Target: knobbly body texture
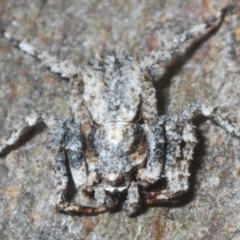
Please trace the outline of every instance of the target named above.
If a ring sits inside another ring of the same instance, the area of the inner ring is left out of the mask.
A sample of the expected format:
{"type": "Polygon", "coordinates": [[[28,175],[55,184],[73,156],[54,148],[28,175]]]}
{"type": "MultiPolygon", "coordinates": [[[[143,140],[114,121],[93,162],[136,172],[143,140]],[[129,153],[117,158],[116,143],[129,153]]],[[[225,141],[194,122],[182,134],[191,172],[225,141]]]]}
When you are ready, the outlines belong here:
{"type": "Polygon", "coordinates": [[[0,154],[6,154],[37,124],[44,122],[50,130],[52,137],[50,148],[55,157],[54,169],[56,180],[56,192],[55,203],[58,211],[89,214],[99,213],[116,208],[122,201],[125,194],[124,208],[130,216],[136,214],[141,205],[149,205],[167,201],[172,201],[188,191],[189,187],[190,166],[197,141],[192,120],[199,115],[209,118],[231,134],[240,137],[239,126],[231,122],[230,118],[222,114],[221,110],[216,107],[210,107],[201,102],[188,107],[183,113],[176,116],[158,116],[156,95],[152,80],[152,71],[156,65],[175,55],[182,43],[193,37],[206,36],[210,36],[220,28],[226,16],[235,10],[237,6],[229,5],[218,13],[212,20],[193,28],[177,37],[163,49],[139,60],[134,59],[126,54],[118,55],[114,53],[102,57],[96,58],[85,67],[79,68],[68,62],[59,62],[47,53],[43,52],[26,42],[16,40],[2,28],[0,33],[14,46],[38,59],[56,73],[70,80],[71,100],[73,119],[59,119],[51,113],[35,112],[30,116],[24,119],[22,124],[0,145],[0,154]],[[88,205],[81,203],[82,196],[92,194],[94,201],[88,205]],[[154,189],[150,188],[157,183],[161,186],[154,189]],[[167,183],[161,185],[161,181],[167,183]]]}
{"type": "MultiPolygon", "coordinates": [[[[232,136],[212,122],[197,118],[193,121],[198,142],[190,168],[190,189],[187,194],[181,195],[178,202],[171,204],[169,200],[154,207],[142,207],[139,216],[130,219],[120,207],[113,213],[108,212],[91,216],[76,216],[61,214],[51,205],[55,190],[50,162],[52,158],[47,147],[50,131],[45,127],[43,131],[40,124],[39,132],[32,138],[24,141],[0,161],[0,239],[162,239],[166,240],[181,239],[217,239],[222,240],[239,238],[239,189],[240,183],[239,166],[240,146],[239,139],[232,136]]],[[[11,35],[19,39],[24,39],[39,49],[46,50],[61,60],[72,59],[76,66],[84,66],[87,60],[103,49],[124,49],[132,56],[148,56],[152,50],[162,49],[162,43],[171,42],[174,36],[209,18],[230,2],[225,0],[199,1],[123,1],[60,1],[46,1],[10,0],[2,11],[2,1],[0,5],[1,17],[5,26],[11,35]],[[40,5],[46,3],[41,10],[40,5]]],[[[171,78],[170,87],[156,88],[158,100],[159,116],[164,114],[171,116],[178,115],[186,109],[189,103],[194,103],[202,99],[214,106],[224,107],[231,116],[237,116],[231,120],[239,122],[240,89],[239,84],[239,35],[239,14],[234,14],[225,18],[220,30],[198,50],[178,74],[171,78]]],[[[62,81],[58,75],[50,73],[41,63],[11,46],[4,38],[0,38],[0,106],[1,137],[6,138],[8,132],[15,128],[20,115],[28,116],[32,109],[50,110],[58,116],[72,118],[69,100],[70,92],[67,79],[62,81]]],[[[168,61],[159,63],[156,68],[160,75],[165,71],[168,61]]],[[[193,41],[189,40],[181,45],[183,49],[193,41]]],[[[82,204],[89,205],[88,199],[83,199],[82,204]]]]}
{"type": "MultiPolygon", "coordinates": [[[[153,132],[152,135],[152,138],[159,135],[159,136],[163,136],[165,139],[165,134],[161,133],[161,128],[162,129],[164,128],[160,126],[163,125],[163,120],[161,120],[156,124],[154,126],[154,122],[152,125],[150,124],[152,126],[152,130],[148,132],[150,132],[148,136],[149,139],[151,139],[151,132],[153,132]],[[155,126],[156,129],[160,129],[157,131],[160,132],[160,133],[155,135],[153,133],[157,132],[153,130],[155,126]],[[159,125],[160,127],[157,126],[159,125]]],[[[138,197],[134,190],[136,188],[133,183],[128,189],[129,195],[134,201],[138,201],[138,197]]],[[[75,129],[75,125],[73,126],[66,121],[67,122],[62,125],[67,126],[65,127],[69,129],[71,128],[75,129]]],[[[100,189],[95,189],[95,197],[98,198],[98,197],[97,193],[100,192],[101,193],[100,189]]],[[[61,127],[59,127],[58,131],[58,135],[60,135],[61,129],[61,127]]],[[[57,142],[58,137],[56,135],[55,138],[54,143],[57,142]]],[[[79,148],[81,145],[81,141],[78,141],[79,148]]],[[[101,198],[102,194],[99,194],[99,199],[101,198]]],[[[158,144],[161,145],[161,143],[158,139],[158,144]]],[[[181,131],[182,131],[181,129],[179,130],[180,134],[178,135],[181,135],[181,131]]],[[[61,177],[61,181],[64,182],[62,176],[61,177]]],[[[110,188],[111,185],[108,185],[107,188],[110,188]]],[[[176,131],[175,129],[174,132],[178,133],[177,129],[176,131]]],[[[164,150],[164,157],[166,152],[164,150]]],[[[77,133],[75,137],[79,136],[78,135],[77,133]]],[[[153,145],[152,143],[152,148],[154,149],[153,145]]],[[[149,154],[151,151],[152,150],[149,150],[149,154]]],[[[179,145],[182,147],[183,147],[183,145],[179,145]]],[[[84,129],[81,131],[84,132],[84,129]]],[[[175,126],[173,123],[173,127],[175,126]]],[[[70,133],[71,133],[70,129],[69,132],[70,133]]],[[[61,123],[60,124],[59,126],[61,126],[61,123]]],[[[71,172],[73,172],[72,169],[71,172]]],[[[154,171],[150,172],[153,173],[153,172],[154,171]]],[[[90,178],[93,179],[93,178],[94,177],[90,178]]],[[[141,121],[140,123],[142,124],[141,121]]],[[[165,122],[164,125],[165,127],[165,122]]],[[[80,178],[83,179],[85,178],[80,178]]],[[[68,69],[70,69],[69,67],[68,69]]],[[[82,118],[81,120],[83,120],[82,118]]],[[[165,121],[167,121],[166,119],[165,121]]],[[[81,138],[80,136],[79,138],[81,138]]],[[[12,139],[14,139],[13,137],[12,139]]],[[[160,137],[159,139],[161,139],[160,137]]],[[[84,176],[83,174],[82,176],[84,176]]],[[[34,121],[33,122],[34,124],[34,121]]],[[[167,124],[166,125],[167,127],[167,124]]],[[[149,141],[150,143],[150,140],[149,141]]],[[[10,142],[11,144],[11,141],[10,142]]],[[[177,171],[177,168],[176,169],[177,171]]],[[[204,179],[203,180],[204,182],[204,179]]]]}

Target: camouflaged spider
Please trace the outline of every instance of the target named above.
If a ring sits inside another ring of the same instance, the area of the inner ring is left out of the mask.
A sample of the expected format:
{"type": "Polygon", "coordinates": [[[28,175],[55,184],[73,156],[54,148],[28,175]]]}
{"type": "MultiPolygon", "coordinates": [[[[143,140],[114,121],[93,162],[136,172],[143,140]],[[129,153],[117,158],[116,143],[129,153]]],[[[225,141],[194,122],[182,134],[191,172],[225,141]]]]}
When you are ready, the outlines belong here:
{"type": "Polygon", "coordinates": [[[121,194],[127,193],[127,199],[123,205],[129,215],[133,215],[142,204],[149,205],[173,199],[187,192],[189,187],[189,166],[192,160],[194,148],[197,142],[194,127],[191,121],[196,115],[200,114],[212,120],[228,132],[240,137],[240,130],[229,121],[228,117],[222,115],[218,108],[207,106],[200,102],[187,108],[181,115],[173,116],[157,116],[157,104],[154,87],[151,78],[151,72],[154,66],[163,61],[171,60],[183,43],[189,39],[204,36],[217,31],[223,23],[225,16],[235,7],[229,6],[219,12],[215,18],[197,26],[175,38],[161,51],[155,52],[141,60],[135,60],[126,55],[120,57],[113,54],[100,59],[95,59],[84,68],[77,68],[67,62],[59,62],[54,58],[25,42],[16,40],[2,28],[1,34],[16,47],[38,59],[53,71],[70,80],[71,100],[73,119],[58,119],[53,115],[40,112],[35,112],[23,120],[23,124],[0,145],[0,154],[7,154],[15,145],[23,135],[27,134],[32,127],[41,122],[45,123],[51,132],[52,138],[51,149],[55,156],[55,164],[54,168],[57,181],[56,192],[56,206],[59,211],[92,214],[100,213],[111,209],[119,205],[121,194]],[[70,202],[67,195],[70,183],[80,197],[83,193],[93,193],[95,201],[92,205],[85,206],[75,199],[75,203],[70,202]],[[145,189],[164,178],[168,181],[165,189],[154,191],[145,189]]]}

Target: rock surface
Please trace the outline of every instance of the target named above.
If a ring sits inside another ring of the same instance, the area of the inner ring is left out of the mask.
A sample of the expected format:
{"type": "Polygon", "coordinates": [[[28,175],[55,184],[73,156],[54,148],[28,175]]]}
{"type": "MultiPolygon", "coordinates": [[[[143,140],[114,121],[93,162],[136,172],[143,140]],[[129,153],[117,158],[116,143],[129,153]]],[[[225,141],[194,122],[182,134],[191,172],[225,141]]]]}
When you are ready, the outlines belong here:
{"type": "MultiPolygon", "coordinates": [[[[179,205],[166,205],[144,209],[140,215],[131,219],[122,211],[94,216],[73,216],[60,214],[51,206],[50,201],[53,191],[53,183],[48,159],[49,153],[46,147],[48,139],[47,128],[40,132],[24,145],[12,152],[6,157],[0,159],[0,239],[50,239],[158,239],[170,240],[177,239],[216,239],[220,240],[231,239],[240,239],[240,141],[210,122],[204,122],[197,127],[199,143],[192,166],[191,189],[179,205]]],[[[58,1],[2,0],[0,8],[1,21],[15,37],[28,39],[32,44],[49,51],[61,59],[72,59],[75,64],[83,64],[97,53],[110,50],[125,51],[134,56],[144,55],[161,47],[161,42],[210,17],[230,2],[225,0],[179,1],[136,1],[84,0],[58,1]]],[[[188,103],[193,103],[202,99],[227,108],[240,124],[240,87],[239,80],[240,33],[239,16],[235,15],[226,19],[222,29],[198,51],[177,76],[172,79],[172,85],[164,90],[165,100],[162,104],[166,114],[175,114],[183,110],[188,103]]],[[[0,39],[0,132],[3,137],[15,125],[20,115],[26,116],[33,109],[42,108],[54,112],[58,115],[70,116],[68,83],[59,79],[56,75],[52,74],[37,61],[13,48],[4,39],[0,39]]]]}

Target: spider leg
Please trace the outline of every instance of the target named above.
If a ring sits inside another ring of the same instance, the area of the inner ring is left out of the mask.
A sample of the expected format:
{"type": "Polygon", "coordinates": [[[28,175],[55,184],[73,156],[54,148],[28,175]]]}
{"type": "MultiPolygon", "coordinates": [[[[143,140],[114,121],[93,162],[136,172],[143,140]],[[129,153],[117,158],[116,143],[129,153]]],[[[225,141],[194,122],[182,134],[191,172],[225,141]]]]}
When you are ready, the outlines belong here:
{"type": "Polygon", "coordinates": [[[140,206],[140,197],[138,185],[136,182],[132,182],[128,190],[127,200],[124,203],[124,210],[127,212],[128,216],[133,216],[138,210],[140,206]]]}
{"type": "Polygon", "coordinates": [[[154,89],[153,83],[151,78],[149,74],[146,71],[145,74],[141,77],[140,78],[142,90],[141,94],[142,100],[141,108],[142,112],[142,116],[143,120],[146,125],[152,125],[158,114],[157,109],[156,91],[154,89]]]}
{"type": "Polygon", "coordinates": [[[5,29],[0,26],[0,34],[6,39],[15,47],[37,59],[50,69],[51,72],[59,74],[64,78],[69,78],[70,80],[71,97],[70,99],[75,122],[80,125],[81,124],[85,128],[81,130],[85,132],[90,129],[90,124],[89,117],[85,108],[84,109],[83,101],[81,96],[82,92],[82,86],[80,69],[76,68],[73,64],[67,61],[67,60],[60,62],[55,57],[51,56],[48,52],[39,50],[39,49],[24,41],[21,41],[14,38],[5,29]]]}
{"type": "Polygon", "coordinates": [[[221,26],[224,21],[225,17],[233,13],[233,11],[237,9],[237,5],[230,4],[219,11],[217,12],[215,16],[200,24],[195,26],[179,35],[175,36],[172,40],[173,41],[168,41],[165,46],[168,50],[174,49],[178,49],[182,53],[185,52],[185,49],[179,49],[180,47],[182,44],[191,39],[197,39],[204,35],[208,32],[213,30],[214,28],[217,32],[221,26]]]}
{"type": "Polygon", "coordinates": [[[167,181],[167,189],[153,192],[150,192],[142,202],[146,204],[153,204],[172,199],[185,193],[186,193],[189,188],[189,175],[190,177],[189,167],[191,163],[194,149],[197,141],[196,140],[194,127],[189,121],[189,119],[183,119],[176,117],[165,119],[163,124],[164,128],[165,136],[165,155],[166,155],[164,168],[163,170],[162,177],[165,177],[167,181]]]}
{"type": "Polygon", "coordinates": [[[57,206],[57,210],[62,212],[71,213],[80,213],[88,215],[92,215],[102,213],[107,211],[107,208],[105,207],[99,207],[95,208],[91,207],[82,206],[71,203],[67,204],[60,204],[57,206]]]}
{"type": "Polygon", "coordinates": [[[72,121],[68,119],[64,119],[57,122],[58,123],[50,128],[52,136],[52,143],[50,148],[55,157],[55,164],[54,166],[56,182],[56,195],[55,202],[57,210],[68,213],[71,212],[75,213],[92,214],[96,214],[102,212],[107,209],[103,207],[94,207],[84,206],[70,202],[73,193],[69,193],[73,188],[81,190],[85,188],[87,183],[87,169],[85,160],[84,145],[84,140],[80,130],[77,124],[72,121]]]}
{"type": "Polygon", "coordinates": [[[160,50],[156,52],[154,51],[148,56],[142,59],[139,63],[140,68],[143,75],[141,79],[143,91],[142,92],[142,113],[143,119],[146,124],[151,125],[158,114],[163,112],[163,89],[171,84],[171,79],[181,70],[184,65],[202,45],[218,31],[222,25],[226,16],[239,9],[234,5],[229,5],[217,13],[215,17],[186,31],[180,35],[176,36],[172,40],[168,40],[160,50]],[[165,65],[165,70],[160,74],[155,75],[154,69],[160,70],[165,65]],[[154,85],[155,92],[152,90],[154,85]]]}
{"type": "MultiPolygon", "coordinates": [[[[64,124],[65,132],[63,138],[64,136],[64,141],[63,143],[59,142],[60,146],[63,144],[65,147],[64,149],[70,171],[76,188],[79,188],[85,185],[87,180],[87,169],[84,149],[85,151],[85,146],[84,139],[78,125],[72,121],[70,120],[65,120],[64,124]]],[[[52,131],[54,136],[53,137],[54,141],[58,141],[58,128],[57,128],[52,131]]],[[[61,124],[60,127],[61,129],[61,124]]]]}
{"type": "Polygon", "coordinates": [[[73,115],[75,123],[77,123],[81,128],[81,130],[84,136],[85,136],[85,138],[91,129],[91,124],[90,117],[87,110],[84,105],[84,101],[82,96],[83,92],[83,85],[81,77],[77,76],[77,77],[70,79],[70,88],[71,92],[70,99],[72,110],[73,115]]]}
{"type": "MultiPolygon", "coordinates": [[[[193,52],[201,46],[201,44],[205,42],[219,30],[223,23],[226,16],[232,14],[236,10],[238,10],[237,6],[232,4],[227,6],[218,12],[217,12],[216,16],[212,18],[205,22],[195,26],[170,40],[170,39],[165,43],[163,43],[163,47],[160,51],[156,51],[152,52],[150,56],[143,59],[140,63],[142,69],[150,68],[156,64],[163,62],[168,62],[172,60],[176,55],[180,55],[184,53],[188,53],[192,56],[193,52]],[[190,46],[186,44],[190,39],[196,39],[200,41],[196,46],[192,44],[190,46]],[[189,48],[189,51],[186,50],[189,48]]],[[[181,58],[182,65],[191,57],[184,54],[184,58],[181,58]]]]}
{"type": "Polygon", "coordinates": [[[108,195],[106,193],[104,188],[101,184],[96,187],[94,191],[94,195],[96,200],[94,206],[85,206],[72,203],[64,202],[64,201],[58,204],[57,205],[57,209],[60,211],[70,213],[75,213],[92,214],[96,214],[104,212],[110,209],[115,207],[118,203],[118,198],[115,198],[118,196],[113,196],[116,194],[108,195]]]}
{"type": "Polygon", "coordinates": [[[219,107],[213,107],[202,102],[198,102],[198,103],[189,106],[189,108],[183,112],[182,117],[184,119],[194,119],[196,116],[201,115],[208,118],[209,119],[218,125],[226,131],[231,134],[238,138],[240,138],[240,129],[238,125],[233,121],[232,120],[231,116],[225,111],[219,107]]]}
{"type": "Polygon", "coordinates": [[[4,156],[17,147],[22,141],[24,142],[28,137],[30,132],[36,128],[37,127],[43,124],[44,122],[41,116],[41,113],[34,111],[36,112],[33,112],[28,116],[24,118],[20,118],[20,122],[16,125],[14,129],[11,133],[6,139],[2,139],[0,145],[0,156],[4,156]]]}
{"type": "Polygon", "coordinates": [[[17,147],[18,143],[28,135],[31,130],[41,124],[45,124],[49,129],[52,135],[52,139],[50,147],[51,151],[55,158],[55,161],[53,165],[56,181],[56,192],[55,203],[58,210],[66,212],[74,212],[88,214],[94,214],[106,211],[106,207],[99,207],[95,208],[86,206],[82,206],[71,203],[68,202],[69,194],[68,188],[81,189],[85,187],[87,179],[87,171],[84,150],[84,140],[78,125],[72,121],[67,119],[57,120],[54,116],[47,113],[37,112],[33,112],[28,117],[22,118],[20,123],[7,139],[3,140],[0,146],[0,156],[5,156],[12,150],[17,147]]]}
{"type": "Polygon", "coordinates": [[[190,175],[189,168],[192,158],[194,149],[197,142],[195,136],[195,132],[194,127],[191,122],[195,117],[201,115],[211,120],[228,132],[239,138],[240,138],[240,131],[239,126],[231,120],[229,115],[219,108],[209,106],[201,102],[190,106],[178,117],[172,118],[164,122],[164,126],[166,138],[166,157],[163,176],[167,179],[167,189],[163,190],[150,192],[142,202],[146,204],[153,204],[176,198],[184,193],[186,193],[189,187],[188,180],[190,175]]]}
{"type": "Polygon", "coordinates": [[[40,126],[46,125],[49,129],[51,129],[56,125],[57,125],[58,121],[54,115],[38,111],[33,111],[30,115],[26,117],[22,117],[19,119],[19,123],[15,126],[13,131],[11,132],[7,138],[3,139],[1,139],[0,148],[0,157],[2,156],[6,156],[9,152],[16,148],[20,145],[23,140],[24,143],[30,134],[31,136],[31,131],[40,126]]]}
{"type": "Polygon", "coordinates": [[[136,178],[137,178],[139,185],[146,187],[150,185],[151,184],[153,184],[161,178],[161,173],[162,173],[165,156],[166,136],[165,138],[164,121],[166,117],[167,116],[163,116],[158,119],[156,119],[154,123],[147,130],[147,138],[149,150],[147,162],[147,164],[145,168],[140,168],[137,172],[136,178]]]}
{"type": "Polygon", "coordinates": [[[44,52],[40,51],[39,49],[24,41],[21,41],[16,39],[12,37],[10,33],[8,33],[5,29],[0,26],[0,34],[6,39],[15,47],[37,59],[41,62],[53,72],[61,75],[61,77],[70,78],[70,79],[76,75],[78,74],[78,69],[71,63],[67,61],[59,62],[56,58],[56,57],[51,56],[48,52],[44,51],[44,52]]]}

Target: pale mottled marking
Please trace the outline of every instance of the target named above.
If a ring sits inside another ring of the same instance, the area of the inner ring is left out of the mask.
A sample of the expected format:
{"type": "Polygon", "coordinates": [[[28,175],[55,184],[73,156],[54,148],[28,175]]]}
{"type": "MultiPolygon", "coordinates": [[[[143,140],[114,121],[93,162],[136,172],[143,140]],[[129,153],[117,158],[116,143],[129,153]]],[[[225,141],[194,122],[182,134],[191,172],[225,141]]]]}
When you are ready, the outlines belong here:
{"type": "Polygon", "coordinates": [[[98,214],[116,207],[121,203],[121,195],[127,194],[127,198],[124,204],[124,208],[129,215],[134,215],[142,204],[153,204],[165,201],[171,201],[187,192],[189,187],[190,166],[197,141],[195,134],[195,128],[192,121],[196,116],[201,115],[211,120],[230,133],[240,138],[240,130],[238,126],[230,121],[230,117],[219,108],[210,106],[201,102],[188,106],[182,113],[175,116],[158,116],[156,93],[152,81],[153,69],[161,62],[174,62],[176,55],[181,56],[189,50],[189,39],[206,40],[220,28],[226,15],[231,14],[236,7],[230,5],[219,12],[214,19],[196,26],[163,44],[163,49],[153,52],[141,60],[137,60],[125,54],[119,56],[115,53],[94,59],[85,67],[78,68],[68,61],[59,62],[56,58],[24,41],[19,41],[13,38],[11,34],[0,28],[0,32],[13,46],[34,57],[50,68],[51,71],[69,79],[71,92],[70,103],[74,119],[58,118],[52,113],[34,112],[29,116],[22,119],[20,124],[16,128],[0,145],[0,155],[4,156],[19,145],[22,138],[26,137],[33,128],[43,123],[49,128],[52,138],[50,146],[51,153],[55,156],[54,170],[56,187],[54,199],[57,210],[69,213],[98,214]],[[158,183],[165,180],[166,184],[164,188],[151,189],[158,183]],[[94,196],[89,203],[84,203],[85,195],[94,196]]]}

